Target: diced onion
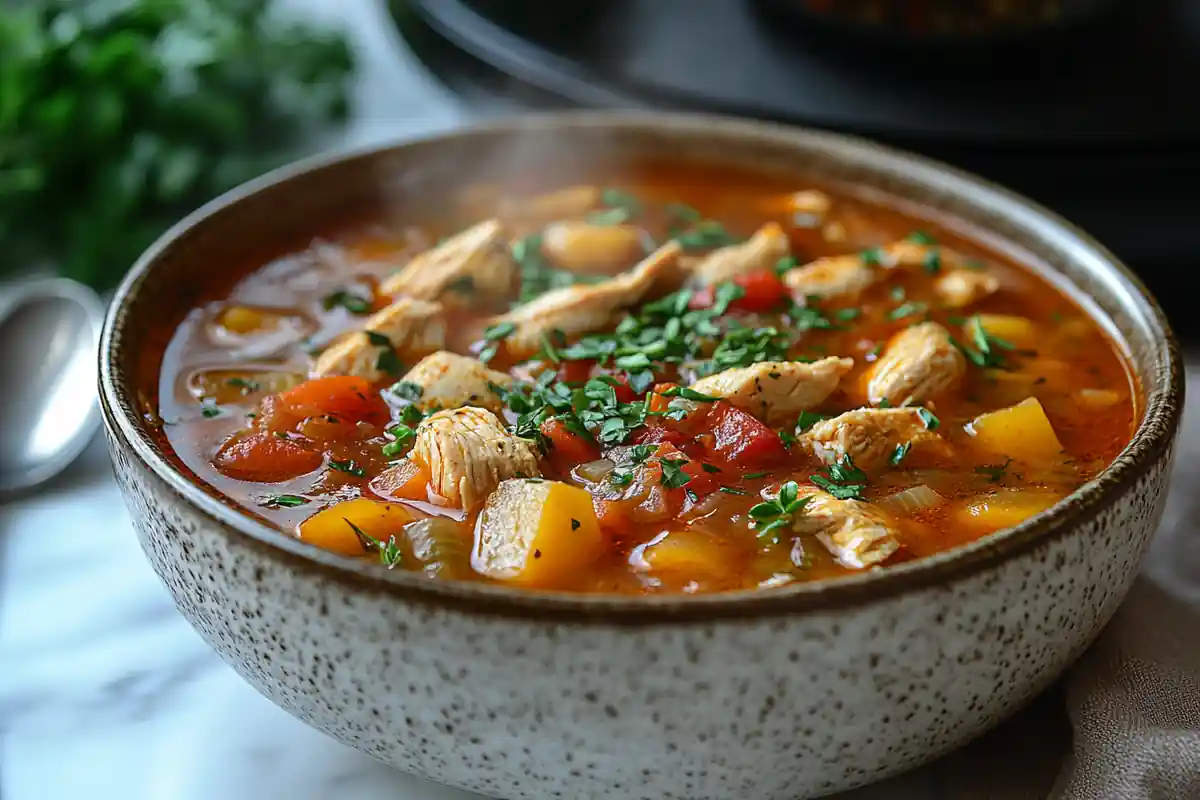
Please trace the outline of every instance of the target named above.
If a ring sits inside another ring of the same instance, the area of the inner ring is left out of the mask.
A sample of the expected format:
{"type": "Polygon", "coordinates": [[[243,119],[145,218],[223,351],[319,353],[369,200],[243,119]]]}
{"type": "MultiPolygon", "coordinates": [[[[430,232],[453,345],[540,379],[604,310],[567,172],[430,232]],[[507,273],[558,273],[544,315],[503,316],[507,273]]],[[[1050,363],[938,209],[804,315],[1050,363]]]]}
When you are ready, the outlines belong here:
{"type": "Polygon", "coordinates": [[[404,532],[411,546],[411,552],[423,571],[432,577],[443,578],[469,578],[474,573],[470,564],[469,544],[459,524],[448,518],[435,517],[417,521],[404,526],[404,532]]]}
{"type": "Polygon", "coordinates": [[[1095,389],[1085,388],[1077,392],[1078,399],[1085,405],[1094,408],[1103,408],[1113,406],[1121,402],[1122,397],[1118,392],[1106,389],[1095,389]]]}
{"type": "Polygon", "coordinates": [[[877,502],[878,506],[884,510],[895,515],[904,516],[909,516],[918,511],[935,507],[945,502],[944,498],[926,485],[919,485],[889,496],[877,502]]]}
{"type": "Polygon", "coordinates": [[[601,459],[577,465],[572,471],[574,477],[584,482],[591,483],[597,483],[605,479],[615,468],[615,463],[608,458],[601,459]]]}

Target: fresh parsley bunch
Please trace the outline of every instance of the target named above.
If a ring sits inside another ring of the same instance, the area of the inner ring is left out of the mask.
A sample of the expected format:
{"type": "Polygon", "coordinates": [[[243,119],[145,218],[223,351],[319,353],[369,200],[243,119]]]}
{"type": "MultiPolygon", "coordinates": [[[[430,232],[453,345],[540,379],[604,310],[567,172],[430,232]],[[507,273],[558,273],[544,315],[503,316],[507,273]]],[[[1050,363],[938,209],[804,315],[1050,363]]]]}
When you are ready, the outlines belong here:
{"type": "Polygon", "coordinates": [[[346,109],[346,79],[352,68],[351,52],[342,37],[282,23],[268,13],[269,0],[33,0],[0,8],[0,247],[3,269],[17,269],[35,260],[50,259],[67,275],[101,288],[116,282],[142,250],[173,220],[215,195],[283,161],[299,130],[342,116],[346,109]]]}

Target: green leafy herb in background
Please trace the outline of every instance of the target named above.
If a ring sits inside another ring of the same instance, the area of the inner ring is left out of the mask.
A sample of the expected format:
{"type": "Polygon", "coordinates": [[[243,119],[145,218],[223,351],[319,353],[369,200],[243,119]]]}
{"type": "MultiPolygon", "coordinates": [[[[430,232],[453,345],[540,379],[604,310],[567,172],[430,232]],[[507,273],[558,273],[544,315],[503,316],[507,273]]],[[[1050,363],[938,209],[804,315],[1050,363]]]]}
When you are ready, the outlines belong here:
{"type": "Polygon", "coordinates": [[[265,0],[38,0],[0,8],[0,247],[4,268],[17,268],[47,258],[65,274],[101,288],[115,283],[147,245],[175,220],[213,196],[286,160],[297,143],[293,132],[312,131],[312,124],[340,118],[346,111],[346,79],[353,66],[349,49],[342,37],[276,19],[265,0]]]}

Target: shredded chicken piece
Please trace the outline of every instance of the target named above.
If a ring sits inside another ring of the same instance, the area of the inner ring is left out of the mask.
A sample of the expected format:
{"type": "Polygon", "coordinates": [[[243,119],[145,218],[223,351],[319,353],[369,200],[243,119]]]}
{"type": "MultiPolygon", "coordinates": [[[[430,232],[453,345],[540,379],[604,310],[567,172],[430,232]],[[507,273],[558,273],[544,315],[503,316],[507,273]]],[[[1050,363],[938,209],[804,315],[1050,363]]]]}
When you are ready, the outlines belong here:
{"type": "Polygon", "coordinates": [[[833,555],[839,564],[849,569],[861,569],[881,564],[901,547],[893,524],[886,514],[867,503],[851,499],[841,500],[818,488],[807,486],[800,489],[799,496],[809,498],[801,514],[797,515],[794,527],[798,532],[814,535],[833,555]]]}
{"type": "Polygon", "coordinates": [[[967,361],[951,341],[949,332],[937,322],[928,321],[908,328],[892,337],[885,350],[868,375],[867,392],[869,402],[873,405],[905,406],[923,403],[956,385],[965,373],[967,361]]]}
{"type": "Polygon", "coordinates": [[[507,233],[498,219],[491,219],[479,223],[447,239],[440,244],[414,257],[401,271],[384,281],[379,290],[386,295],[400,295],[429,300],[435,299],[450,289],[456,289],[469,282],[470,288],[462,291],[489,296],[504,295],[509,292],[516,269],[507,246],[507,233]]]}
{"type": "Polygon", "coordinates": [[[823,258],[784,273],[783,280],[794,296],[827,298],[839,296],[856,295],[874,284],[881,277],[876,268],[865,264],[857,253],[823,258]]]}
{"type": "Polygon", "coordinates": [[[994,293],[1000,288],[1000,282],[997,277],[987,272],[965,269],[949,271],[935,281],[935,290],[944,306],[955,309],[963,308],[981,300],[994,293]]]}
{"type": "Polygon", "coordinates": [[[578,218],[597,207],[601,201],[602,189],[593,185],[579,185],[532,197],[508,200],[502,203],[498,212],[500,217],[524,225],[541,225],[552,221],[578,218]]]}
{"type": "Polygon", "coordinates": [[[698,283],[711,284],[731,280],[738,276],[775,267],[778,261],[789,254],[790,245],[788,236],[777,223],[771,222],[763,226],[749,239],[745,242],[720,248],[707,255],[691,270],[698,283]]]}
{"type": "Polygon", "coordinates": [[[794,193],[789,199],[788,206],[794,223],[802,227],[817,227],[832,210],[832,199],[826,193],[816,190],[804,190],[794,193]]]}
{"type": "Polygon", "coordinates": [[[386,352],[390,347],[378,337],[386,337],[397,357],[402,360],[416,359],[445,346],[446,326],[442,307],[439,303],[410,298],[402,298],[367,318],[363,330],[352,333],[337,341],[320,354],[312,370],[313,377],[336,375],[354,375],[375,382],[394,376],[381,368],[381,355],[385,356],[382,365],[387,366],[386,352]]]}
{"type": "Polygon", "coordinates": [[[853,359],[830,357],[812,363],[792,362],[761,362],[746,367],[734,368],[706,377],[694,383],[691,388],[697,392],[726,399],[733,405],[764,420],[770,425],[778,425],[795,420],[801,411],[809,410],[817,406],[836,390],[840,380],[854,365],[853,359]]]}
{"type": "Polygon", "coordinates": [[[512,377],[506,373],[490,369],[478,360],[443,350],[434,353],[421,360],[401,380],[421,387],[421,395],[415,404],[423,411],[450,409],[466,406],[476,406],[500,413],[504,406],[498,395],[492,390],[490,386],[507,387],[513,382],[512,377]]]}
{"type": "Polygon", "coordinates": [[[812,452],[815,457],[827,464],[836,464],[849,455],[856,467],[868,472],[876,471],[887,466],[898,446],[910,444],[915,448],[935,447],[944,449],[945,441],[928,428],[919,408],[864,408],[846,412],[836,417],[819,422],[800,437],[801,444],[812,452]]]}
{"type": "Polygon", "coordinates": [[[681,247],[675,242],[668,242],[630,270],[602,283],[590,285],[576,285],[553,290],[493,320],[496,324],[511,323],[516,328],[505,340],[509,353],[518,358],[530,355],[541,347],[543,337],[556,330],[569,338],[602,328],[610,324],[618,311],[636,304],[661,287],[675,282],[681,247]]]}
{"type": "Polygon", "coordinates": [[[411,457],[427,468],[431,476],[430,483],[434,490],[452,504],[468,510],[486,498],[503,480],[514,477],[533,477],[541,476],[536,450],[532,442],[515,437],[505,429],[495,414],[483,408],[466,407],[434,413],[418,425],[411,457]]]}

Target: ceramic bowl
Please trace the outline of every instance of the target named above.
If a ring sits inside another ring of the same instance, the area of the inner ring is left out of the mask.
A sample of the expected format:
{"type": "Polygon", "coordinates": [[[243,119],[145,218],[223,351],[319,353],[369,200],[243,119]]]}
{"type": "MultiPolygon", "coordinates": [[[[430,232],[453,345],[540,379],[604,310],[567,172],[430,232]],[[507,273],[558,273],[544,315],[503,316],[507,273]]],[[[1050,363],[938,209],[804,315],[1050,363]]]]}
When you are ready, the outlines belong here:
{"type": "Polygon", "coordinates": [[[520,118],[434,138],[285,168],[209,204],[171,230],[141,259],[118,290],[103,336],[100,379],[104,414],[117,476],[143,548],[185,617],[234,669],[266,696],[310,725],[401,770],[501,798],[804,798],[860,785],[927,761],[986,731],[1042,690],[1076,658],[1104,625],[1129,587],[1162,511],[1183,393],[1181,358],[1166,321],[1137,278],[1087,235],[1021,197],[936,163],[843,136],[713,117],[574,113],[520,118]],[[274,240],[304,235],[351,207],[428,208],[468,182],[518,175],[548,163],[596,166],[634,158],[720,162],[837,184],[941,215],[945,223],[1033,265],[1101,321],[1126,352],[1139,385],[1141,425],[1112,467],[1046,513],[952,552],[856,576],[751,593],[643,598],[524,592],[480,584],[439,583],[318,550],[267,526],[202,485],[170,456],[154,413],[158,366],[169,330],[195,304],[220,292],[274,240]]]}

